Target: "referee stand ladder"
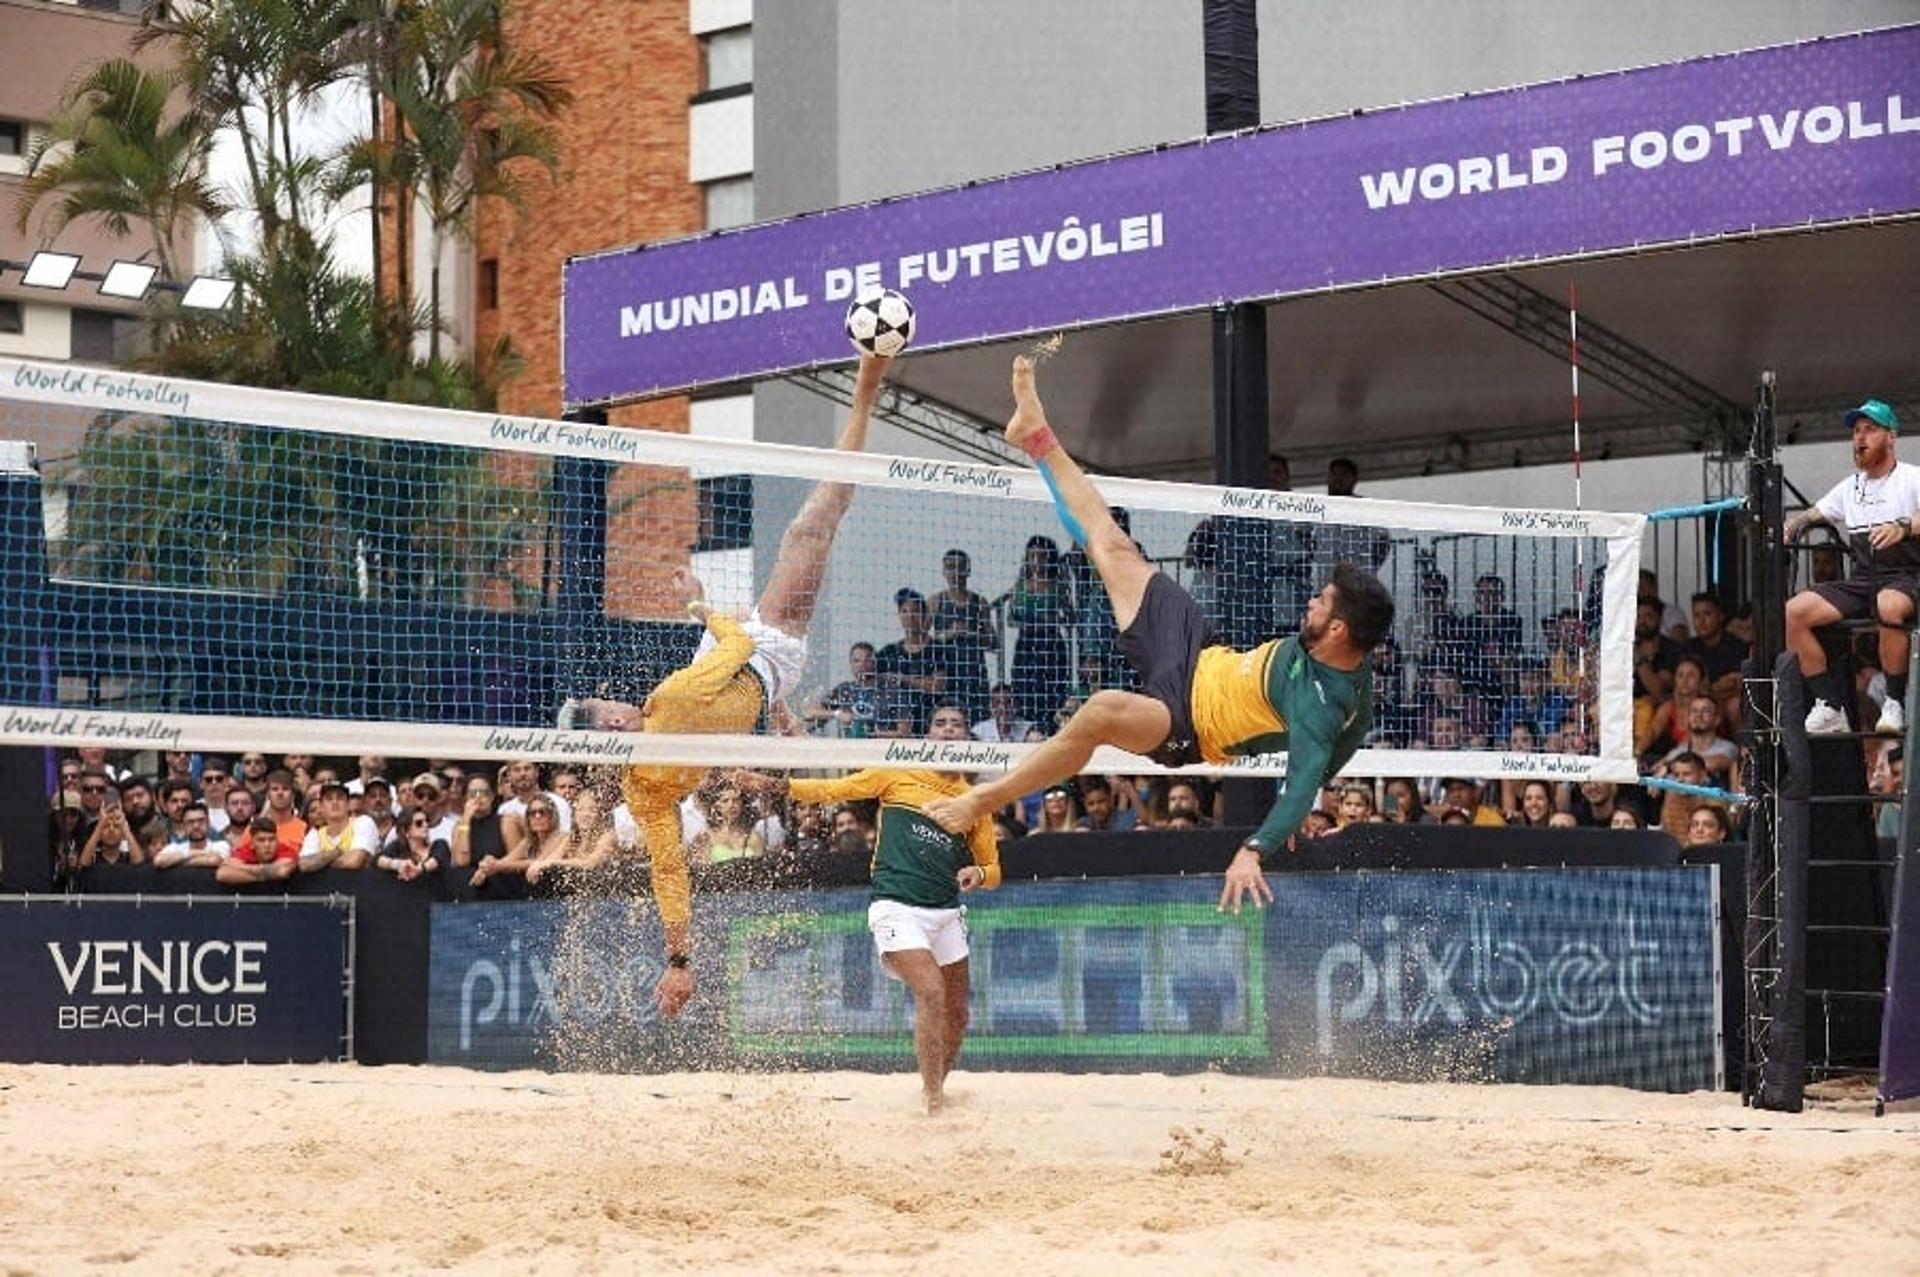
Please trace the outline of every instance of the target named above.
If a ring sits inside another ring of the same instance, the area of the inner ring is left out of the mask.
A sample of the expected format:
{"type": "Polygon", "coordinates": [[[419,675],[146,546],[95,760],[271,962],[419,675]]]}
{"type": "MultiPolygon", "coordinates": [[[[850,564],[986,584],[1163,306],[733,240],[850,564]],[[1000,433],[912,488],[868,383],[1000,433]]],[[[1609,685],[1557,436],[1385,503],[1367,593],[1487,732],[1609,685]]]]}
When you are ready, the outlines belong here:
{"type": "MultiPolygon", "coordinates": [[[[1750,458],[1749,550],[1754,586],[1755,639],[1749,663],[1743,736],[1754,815],[1750,831],[1744,957],[1747,1003],[1745,1099],[1756,1108],[1798,1112],[1804,1107],[1807,1085],[1870,1078],[1879,1066],[1894,921],[1895,877],[1902,850],[1920,843],[1920,799],[1911,770],[1902,777],[1900,838],[1878,838],[1874,807],[1891,796],[1870,791],[1867,755],[1898,747],[1911,758],[1916,735],[1911,716],[1904,735],[1867,730],[1853,675],[1855,639],[1879,632],[1875,618],[1839,623],[1820,635],[1853,732],[1809,737],[1804,726],[1809,699],[1796,657],[1784,647],[1784,611],[1793,559],[1829,548],[1819,543],[1781,544],[1783,476],[1773,449],[1771,376],[1762,381],[1750,458]]],[[[1920,636],[1909,654],[1909,687],[1920,687],[1920,636]]]]}

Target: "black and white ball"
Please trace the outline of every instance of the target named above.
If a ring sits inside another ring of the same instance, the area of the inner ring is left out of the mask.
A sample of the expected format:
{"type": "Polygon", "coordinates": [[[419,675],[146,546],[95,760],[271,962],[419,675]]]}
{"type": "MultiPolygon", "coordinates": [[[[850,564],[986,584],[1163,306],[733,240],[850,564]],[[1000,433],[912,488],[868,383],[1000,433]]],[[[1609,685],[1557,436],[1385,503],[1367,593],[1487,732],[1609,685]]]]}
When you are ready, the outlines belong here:
{"type": "Polygon", "coordinates": [[[915,326],[915,309],[905,296],[891,289],[862,295],[850,304],[846,313],[846,332],[855,347],[863,352],[883,357],[892,357],[904,350],[912,340],[915,326]]]}

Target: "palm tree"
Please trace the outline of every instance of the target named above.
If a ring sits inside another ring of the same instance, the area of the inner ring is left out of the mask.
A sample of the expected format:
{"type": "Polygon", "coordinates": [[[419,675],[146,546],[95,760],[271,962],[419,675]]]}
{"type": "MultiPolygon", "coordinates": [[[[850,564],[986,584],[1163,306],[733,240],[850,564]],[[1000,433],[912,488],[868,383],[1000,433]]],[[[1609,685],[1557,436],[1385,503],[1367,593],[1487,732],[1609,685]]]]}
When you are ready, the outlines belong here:
{"type": "Polygon", "coordinates": [[[247,196],[259,223],[263,252],[277,253],[282,227],[306,227],[323,178],[324,158],[303,153],[294,143],[298,113],[325,87],[346,77],[352,68],[335,55],[340,37],[352,24],[352,0],[149,0],[142,28],[135,36],[136,49],[160,42],[177,63],[191,111],[200,116],[209,134],[227,127],[236,132],[247,173],[247,196]]]}
{"type": "Polygon", "coordinates": [[[573,100],[562,76],[547,59],[509,49],[502,33],[508,10],[505,0],[415,0],[393,10],[391,63],[369,68],[399,118],[395,137],[366,137],[344,156],[341,181],[390,182],[399,200],[410,201],[416,191],[426,207],[431,243],[429,362],[438,362],[441,327],[441,258],[449,235],[470,235],[475,207],[483,200],[500,198],[518,211],[524,207],[530,165],[555,174],[558,163],[548,122],[573,100]]]}
{"type": "Polygon", "coordinates": [[[50,238],[74,220],[95,216],[117,237],[128,236],[137,222],[151,231],[162,277],[178,279],[174,258],[176,238],[189,214],[217,220],[227,209],[206,176],[206,161],[211,139],[205,120],[195,112],[170,110],[169,101],[180,81],[175,73],[149,71],[126,59],[113,59],[94,67],[69,93],[62,104],[62,114],[34,141],[17,204],[18,225],[24,233],[41,202],[55,196],[59,200],[46,220],[45,233],[50,238]]]}

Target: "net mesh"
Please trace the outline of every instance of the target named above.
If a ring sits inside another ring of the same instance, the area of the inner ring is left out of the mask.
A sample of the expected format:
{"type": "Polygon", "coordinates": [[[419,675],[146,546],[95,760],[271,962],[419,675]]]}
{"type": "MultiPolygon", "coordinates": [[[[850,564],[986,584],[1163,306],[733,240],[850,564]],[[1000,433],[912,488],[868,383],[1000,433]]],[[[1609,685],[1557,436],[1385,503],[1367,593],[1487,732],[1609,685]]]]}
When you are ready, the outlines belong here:
{"type": "MultiPolygon", "coordinates": [[[[418,755],[805,767],[935,762],[992,769],[1053,731],[1095,690],[1133,684],[1099,577],[1064,535],[1035,472],[966,462],[886,457],[340,400],[0,360],[0,448],[7,449],[0,526],[0,598],[10,619],[0,663],[0,741],[418,755]],[[788,701],[794,718],[737,738],[556,730],[556,709],[569,697],[635,700],[690,657],[700,636],[669,587],[673,569],[690,565],[717,606],[748,614],[773,569],[784,531],[818,482],[854,484],[788,701]],[[921,740],[934,707],[962,706],[976,741],[930,756],[921,740]]],[[[1629,650],[1640,517],[1541,510],[1495,510],[1097,478],[1144,554],[1189,591],[1238,647],[1290,631],[1336,561],[1373,568],[1400,603],[1393,637],[1377,656],[1376,733],[1349,772],[1631,778],[1629,650]]],[[[1150,772],[1142,759],[1106,749],[1091,770],[1150,772]]],[[[1230,769],[1273,774],[1285,758],[1262,758],[1230,769]]]]}

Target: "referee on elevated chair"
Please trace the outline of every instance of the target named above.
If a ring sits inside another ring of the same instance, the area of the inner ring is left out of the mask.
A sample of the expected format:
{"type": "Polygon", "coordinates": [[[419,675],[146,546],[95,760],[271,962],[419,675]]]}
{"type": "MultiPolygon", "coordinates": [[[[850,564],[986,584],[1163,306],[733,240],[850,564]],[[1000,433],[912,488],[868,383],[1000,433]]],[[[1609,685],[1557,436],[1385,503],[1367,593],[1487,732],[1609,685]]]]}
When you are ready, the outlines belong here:
{"type": "Polygon", "coordinates": [[[1878,621],[1878,650],[1888,690],[1875,731],[1904,734],[1910,626],[1914,623],[1916,590],[1920,590],[1920,466],[1899,462],[1895,452],[1899,423],[1890,404],[1871,398],[1844,418],[1851,431],[1855,473],[1839,482],[1811,508],[1785,521],[1782,538],[1790,544],[1810,525],[1825,522],[1844,534],[1851,554],[1851,571],[1847,579],[1816,584],[1790,598],[1785,610],[1785,643],[1795,654],[1812,702],[1804,726],[1809,736],[1847,733],[1849,724],[1817,631],[1841,620],[1874,615],[1878,621]]]}
{"type": "Polygon", "coordinates": [[[1227,872],[1220,905],[1236,909],[1249,892],[1257,904],[1272,899],[1261,872],[1262,860],[1280,850],[1304,820],[1322,785],[1348,761],[1372,726],[1373,688],[1368,658],[1392,625],[1395,603],[1374,575],[1344,562],[1309,604],[1298,636],[1271,640],[1245,653],[1220,643],[1204,611],[1181,587],[1154,567],[1109,515],[1107,502],[1054,438],[1035,387],[1033,363],[1023,356],[1014,361],[1012,386],[1017,408],[1006,430],[1008,440],[1034,458],[1070,536],[1087,550],[1110,596],[1123,652],[1141,676],[1141,692],[1099,691],[1051,738],[998,780],[977,785],[959,797],[927,803],[926,811],[951,833],[961,833],[1001,804],[1078,773],[1099,745],[1110,744],[1172,767],[1280,751],[1288,753],[1288,774],[1264,823],[1241,845],[1227,872]]]}

